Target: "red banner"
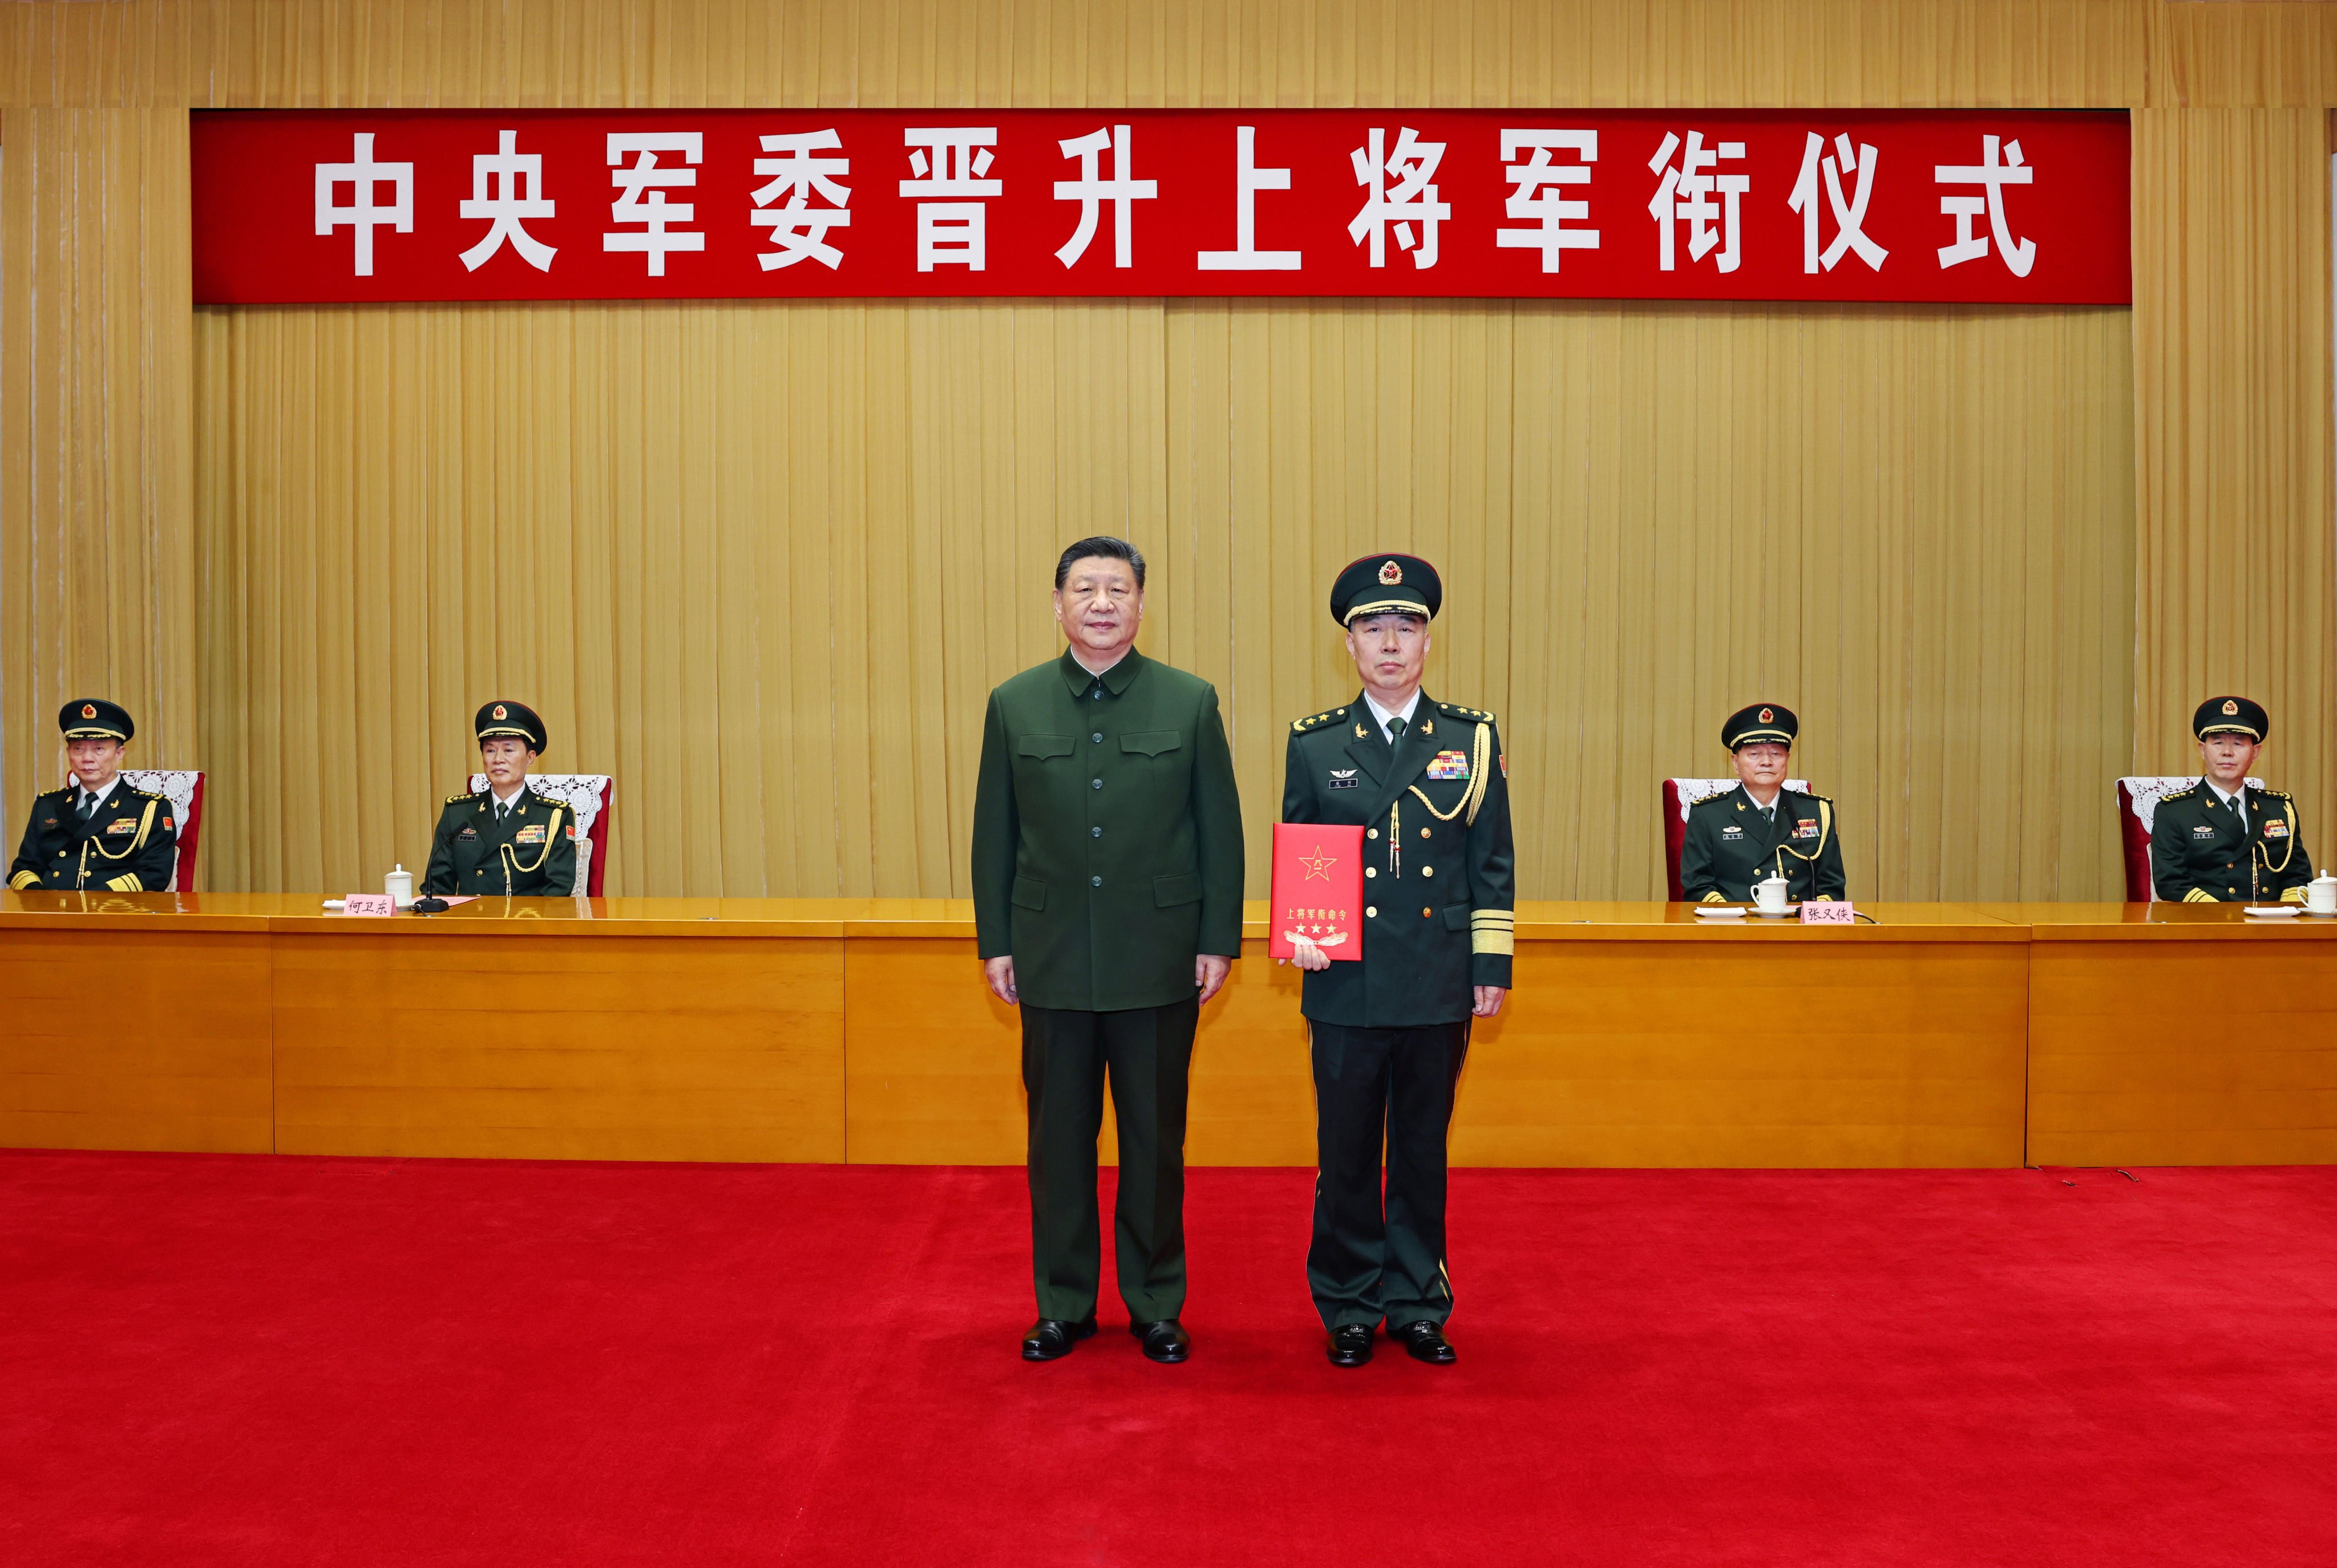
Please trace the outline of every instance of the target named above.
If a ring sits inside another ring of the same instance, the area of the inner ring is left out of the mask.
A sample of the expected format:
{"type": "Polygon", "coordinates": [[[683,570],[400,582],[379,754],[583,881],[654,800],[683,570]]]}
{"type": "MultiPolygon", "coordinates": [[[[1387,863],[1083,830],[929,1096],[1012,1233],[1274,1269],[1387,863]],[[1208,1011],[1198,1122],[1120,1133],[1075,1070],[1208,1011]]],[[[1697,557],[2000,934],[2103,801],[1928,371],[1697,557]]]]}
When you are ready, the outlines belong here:
{"type": "Polygon", "coordinates": [[[2123,112],[1253,111],[198,111],[192,117],[193,263],[197,303],[733,297],[1257,296],[1660,298],[2121,305],[2130,303],[2128,127],[2123,112]]]}

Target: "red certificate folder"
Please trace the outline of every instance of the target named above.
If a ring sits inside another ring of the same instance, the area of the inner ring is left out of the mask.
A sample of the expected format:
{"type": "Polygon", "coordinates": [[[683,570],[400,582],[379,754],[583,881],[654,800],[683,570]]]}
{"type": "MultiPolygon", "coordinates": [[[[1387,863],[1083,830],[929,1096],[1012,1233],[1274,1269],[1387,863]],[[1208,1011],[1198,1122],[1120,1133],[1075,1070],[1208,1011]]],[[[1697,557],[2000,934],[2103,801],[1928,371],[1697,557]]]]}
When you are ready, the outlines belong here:
{"type": "Polygon", "coordinates": [[[1364,829],[1360,825],[1317,825],[1284,823],[1275,824],[1269,911],[1269,956],[1281,959],[1295,955],[1295,938],[1302,936],[1322,947],[1333,960],[1360,960],[1364,829]]]}

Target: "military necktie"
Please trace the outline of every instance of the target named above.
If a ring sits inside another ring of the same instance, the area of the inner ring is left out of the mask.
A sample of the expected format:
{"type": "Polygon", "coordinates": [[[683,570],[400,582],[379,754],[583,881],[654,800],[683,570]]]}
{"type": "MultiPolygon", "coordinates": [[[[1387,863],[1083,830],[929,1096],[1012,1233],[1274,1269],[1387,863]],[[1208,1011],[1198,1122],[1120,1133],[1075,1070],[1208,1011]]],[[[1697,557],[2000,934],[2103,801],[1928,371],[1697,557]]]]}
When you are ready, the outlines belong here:
{"type": "Polygon", "coordinates": [[[78,808],[79,818],[85,825],[93,819],[99,797],[93,793],[84,790],[78,808]]]}
{"type": "Polygon", "coordinates": [[[1386,726],[1392,745],[1399,741],[1406,727],[1404,719],[1399,716],[1389,719],[1386,726]]]}

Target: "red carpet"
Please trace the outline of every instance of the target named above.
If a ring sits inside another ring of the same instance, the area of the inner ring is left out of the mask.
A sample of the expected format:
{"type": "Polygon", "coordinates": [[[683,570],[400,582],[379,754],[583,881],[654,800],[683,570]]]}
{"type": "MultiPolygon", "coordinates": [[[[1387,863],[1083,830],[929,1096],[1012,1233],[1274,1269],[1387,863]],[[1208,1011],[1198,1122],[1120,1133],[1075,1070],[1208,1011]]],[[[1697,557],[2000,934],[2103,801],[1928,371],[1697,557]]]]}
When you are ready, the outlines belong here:
{"type": "Polygon", "coordinates": [[[2337,1169],[2079,1173],[1881,1174],[1460,1172],[1453,1182],[1458,1368],[1431,1370],[1389,1352],[1358,1373],[1325,1366],[1300,1272],[1312,1173],[1197,1171],[1191,1183],[1194,1361],[1153,1368],[1114,1322],[1064,1363],[1030,1368],[1013,1351],[1030,1313],[1022,1174],[1013,1170],[594,1165],[0,1154],[0,1561],[12,1564],[1198,1564],[1240,1563],[2337,1564],[2337,1169]]]}

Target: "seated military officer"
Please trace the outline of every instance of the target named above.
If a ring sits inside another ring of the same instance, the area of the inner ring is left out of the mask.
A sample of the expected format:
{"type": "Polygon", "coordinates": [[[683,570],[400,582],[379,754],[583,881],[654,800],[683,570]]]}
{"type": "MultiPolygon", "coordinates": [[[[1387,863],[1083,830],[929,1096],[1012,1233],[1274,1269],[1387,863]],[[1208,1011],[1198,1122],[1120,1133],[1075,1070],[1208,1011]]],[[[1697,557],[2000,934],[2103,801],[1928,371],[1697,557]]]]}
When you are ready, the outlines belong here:
{"type": "Polygon", "coordinates": [[[1753,883],[1778,874],[1786,880],[1789,901],[1831,901],[1843,897],[1846,885],[1831,800],[1784,789],[1799,721],[1790,710],[1775,704],[1755,704],[1731,716],[1723,726],[1722,742],[1731,753],[1739,787],[1691,807],[1680,855],[1680,878],[1687,901],[1709,903],[1750,901],[1753,883]]]}
{"type": "Polygon", "coordinates": [[[423,893],[515,896],[566,896],[575,891],[575,817],[567,805],[546,799],[527,786],[527,774],[546,743],[544,726],[533,710],[516,703],[498,700],[478,709],[474,724],[487,788],[448,797],[442,811],[422,889],[423,893]]]}
{"type": "Polygon", "coordinates": [[[174,808],[165,796],[134,788],[118,776],[135,726],[125,709],[103,699],[76,699],[65,705],[58,716],[73,781],[64,788],[37,795],[8,883],[12,889],[79,890],[93,887],[125,892],[168,891],[176,867],[174,808]]]}
{"type": "Polygon", "coordinates": [[[2245,781],[2268,735],[2268,716],[2260,705],[2241,696],[2222,696],[2204,702],[2194,715],[2194,732],[2205,772],[2200,783],[2161,798],[2155,815],[2150,852],[2156,898],[2171,901],[2303,901],[2305,886],[2315,877],[2289,794],[2249,786],[2245,781]]]}

